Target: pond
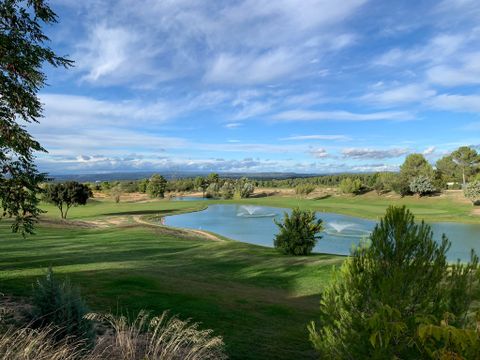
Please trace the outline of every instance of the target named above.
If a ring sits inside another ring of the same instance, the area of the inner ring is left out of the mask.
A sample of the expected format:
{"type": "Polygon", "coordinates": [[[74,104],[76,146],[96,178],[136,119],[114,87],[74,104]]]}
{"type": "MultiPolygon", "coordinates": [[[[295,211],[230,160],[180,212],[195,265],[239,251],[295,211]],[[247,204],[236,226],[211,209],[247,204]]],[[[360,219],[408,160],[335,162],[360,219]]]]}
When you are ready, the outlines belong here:
{"type": "MultiPolygon", "coordinates": [[[[215,204],[202,211],[170,216],[166,217],[164,221],[165,225],[185,228],[207,230],[232,239],[253,244],[272,247],[274,236],[279,231],[273,220],[281,221],[284,212],[291,212],[289,209],[244,205],[215,204]]],[[[314,248],[314,252],[344,255],[349,254],[352,246],[358,244],[361,239],[367,237],[373,229],[377,222],[339,214],[318,212],[317,216],[323,220],[325,229],[322,233],[322,238],[314,248]]],[[[480,224],[443,223],[431,224],[436,239],[440,240],[444,232],[452,243],[448,256],[450,261],[460,260],[465,261],[470,258],[470,251],[473,247],[478,255],[480,251],[480,224]]]]}
{"type": "Polygon", "coordinates": [[[209,198],[192,196],[178,196],[172,198],[172,201],[205,201],[210,200],[209,198]]]}

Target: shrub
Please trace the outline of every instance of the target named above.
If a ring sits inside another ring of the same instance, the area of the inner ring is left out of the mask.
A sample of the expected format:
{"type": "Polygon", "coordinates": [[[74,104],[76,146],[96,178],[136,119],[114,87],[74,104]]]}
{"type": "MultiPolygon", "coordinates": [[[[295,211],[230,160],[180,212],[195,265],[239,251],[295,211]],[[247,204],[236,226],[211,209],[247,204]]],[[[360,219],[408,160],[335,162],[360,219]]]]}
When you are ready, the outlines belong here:
{"type": "Polygon", "coordinates": [[[475,205],[480,203],[480,180],[476,180],[466,185],[464,192],[465,197],[469,199],[475,205]]]}
{"type": "Polygon", "coordinates": [[[219,183],[212,183],[206,188],[205,197],[208,198],[216,198],[220,197],[220,190],[219,183]]]}
{"type": "Polygon", "coordinates": [[[316,219],[315,212],[310,210],[301,210],[298,208],[294,208],[290,216],[287,212],[284,215],[283,223],[279,223],[275,220],[274,220],[280,231],[276,236],[274,242],[275,248],[279,249],[282,253],[290,255],[306,255],[310,254],[316,243],[322,237],[317,234],[323,230],[322,220],[316,219]]]}
{"type": "Polygon", "coordinates": [[[393,185],[397,180],[398,176],[399,175],[391,172],[384,172],[382,173],[378,173],[374,185],[373,183],[373,188],[376,190],[377,194],[380,194],[394,190],[394,185],[393,185]]]}
{"type": "Polygon", "coordinates": [[[226,181],[223,185],[220,190],[221,195],[223,199],[232,199],[234,195],[235,191],[235,188],[232,182],[228,181],[226,181]]]}
{"type": "Polygon", "coordinates": [[[73,287],[67,279],[63,281],[59,281],[54,274],[52,269],[48,269],[46,276],[36,282],[33,287],[33,292],[31,317],[34,327],[40,327],[53,326],[57,328],[55,335],[57,339],[64,339],[68,337],[72,337],[89,341],[93,339],[93,326],[91,321],[84,319],[84,315],[88,314],[88,309],[77,288],[73,287]]]}
{"type": "Polygon", "coordinates": [[[122,188],[120,185],[116,185],[110,189],[110,194],[116,203],[119,203],[121,199],[121,197],[123,193],[122,188]]]}
{"type": "Polygon", "coordinates": [[[399,175],[396,179],[392,184],[392,190],[403,197],[409,195],[411,195],[410,186],[408,179],[403,176],[399,175]]]}
{"type": "Polygon", "coordinates": [[[358,179],[346,178],[340,182],[339,187],[342,193],[349,194],[357,194],[361,192],[362,186],[361,180],[358,179]]]}
{"type": "Polygon", "coordinates": [[[409,188],[412,193],[417,194],[420,196],[422,196],[434,193],[436,190],[432,183],[432,181],[426,176],[421,175],[412,179],[409,185],[409,188]]]}
{"type": "Polygon", "coordinates": [[[295,187],[295,192],[297,195],[306,196],[307,196],[314,191],[316,187],[314,185],[310,184],[300,184],[295,187]]]}
{"type": "Polygon", "coordinates": [[[254,187],[253,183],[249,182],[247,178],[241,178],[237,183],[237,191],[240,198],[247,198],[251,196],[254,192],[255,187],[254,187]]]}
{"type": "Polygon", "coordinates": [[[334,359],[428,359],[428,352],[432,350],[458,351],[448,359],[478,358],[478,345],[475,357],[466,357],[471,349],[452,347],[459,339],[449,342],[448,328],[443,344],[440,335],[435,337],[439,344],[432,344],[427,333],[422,339],[420,332],[431,326],[436,326],[449,313],[449,325],[458,329],[476,329],[476,320],[469,311],[478,291],[478,257],[472,252],[471,263],[450,266],[445,256],[451,244],[444,235],[440,243],[435,242],[430,226],[423,223],[417,224],[412,214],[404,207],[390,207],[369,238],[371,244],[358,247],[335,275],[334,282],[324,290],[320,304],[320,317],[319,328],[312,322],[309,327],[310,339],[323,358],[334,359]]]}
{"type": "Polygon", "coordinates": [[[212,330],[200,330],[198,324],[187,321],[183,321],[175,317],[169,318],[165,311],[160,317],[150,317],[146,312],[141,312],[131,324],[125,316],[115,317],[111,315],[90,314],[86,317],[92,320],[98,321],[113,329],[113,336],[106,336],[101,338],[94,352],[102,354],[103,358],[129,360],[159,359],[174,360],[221,360],[226,358],[222,337],[212,336],[212,330]]]}

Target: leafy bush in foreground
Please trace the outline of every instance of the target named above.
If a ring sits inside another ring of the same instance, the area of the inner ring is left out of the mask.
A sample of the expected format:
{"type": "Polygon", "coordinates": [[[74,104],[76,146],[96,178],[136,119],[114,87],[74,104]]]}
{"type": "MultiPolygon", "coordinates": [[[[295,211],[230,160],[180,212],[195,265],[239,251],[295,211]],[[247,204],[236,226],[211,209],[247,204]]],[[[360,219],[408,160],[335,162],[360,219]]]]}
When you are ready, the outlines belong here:
{"type": "Polygon", "coordinates": [[[72,286],[68,279],[60,281],[56,278],[52,270],[49,268],[45,277],[37,281],[33,288],[32,309],[31,316],[34,327],[42,327],[53,326],[58,330],[54,333],[58,339],[64,339],[68,337],[72,337],[88,341],[92,340],[94,335],[92,322],[83,317],[88,313],[88,309],[80,294],[78,289],[72,286]]]}
{"type": "Polygon", "coordinates": [[[445,235],[440,243],[435,242],[430,225],[415,223],[413,215],[403,207],[390,207],[381,221],[370,236],[370,245],[356,248],[337,274],[333,282],[322,294],[319,326],[312,322],[309,327],[310,339],[323,358],[335,359],[443,359],[440,355],[447,354],[449,359],[480,359],[480,342],[475,320],[469,310],[478,293],[478,257],[472,252],[471,263],[449,266],[445,255],[451,245],[445,235]],[[453,338],[454,332],[459,337],[453,338]]]}
{"type": "Polygon", "coordinates": [[[276,236],[274,240],[274,246],[285,254],[292,255],[306,255],[310,254],[316,243],[321,237],[321,236],[317,234],[323,230],[322,219],[316,219],[315,212],[310,210],[302,210],[298,208],[294,208],[290,216],[287,212],[284,215],[283,223],[280,223],[275,220],[276,225],[280,228],[280,232],[276,236]]]}

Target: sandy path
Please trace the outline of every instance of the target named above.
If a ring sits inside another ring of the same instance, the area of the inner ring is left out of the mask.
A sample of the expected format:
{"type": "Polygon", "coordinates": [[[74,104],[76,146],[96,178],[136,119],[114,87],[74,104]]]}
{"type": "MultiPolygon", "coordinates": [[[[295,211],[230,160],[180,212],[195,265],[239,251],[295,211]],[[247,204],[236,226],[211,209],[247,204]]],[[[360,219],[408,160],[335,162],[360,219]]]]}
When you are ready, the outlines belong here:
{"type": "MultiPolygon", "coordinates": [[[[205,231],[200,230],[186,229],[182,228],[181,230],[187,234],[191,234],[214,241],[219,241],[223,242],[224,240],[212,234],[205,231]]],[[[164,225],[158,225],[154,223],[144,220],[138,215],[134,215],[133,218],[135,222],[146,225],[151,226],[164,227],[164,225]]]]}

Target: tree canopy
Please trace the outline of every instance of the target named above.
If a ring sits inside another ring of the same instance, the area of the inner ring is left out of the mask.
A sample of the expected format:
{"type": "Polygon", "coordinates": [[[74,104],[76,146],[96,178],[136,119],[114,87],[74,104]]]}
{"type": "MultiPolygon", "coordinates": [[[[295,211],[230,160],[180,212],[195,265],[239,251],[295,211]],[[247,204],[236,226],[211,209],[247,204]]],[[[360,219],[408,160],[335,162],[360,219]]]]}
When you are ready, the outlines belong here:
{"type": "Polygon", "coordinates": [[[147,187],[147,191],[150,196],[156,198],[163,198],[166,190],[167,185],[167,181],[163,176],[156,174],[154,174],[149,180],[147,187]]]}
{"type": "Polygon", "coordinates": [[[451,154],[452,159],[454,163],[458,165],[461,170],[462,175],[463,185],[465,186],[468,177],[476,173],[480,164],[480,156],[477,151],[467,146],[462,146],[451,154]]]}
{"type": "Polygon", "coordinates": [[[279,249],[282,253],[290,255],[306,255],[310,254],[318,240],[322,238],[319,234],[323,229],[322,219],[316,219],[315,211],[309,210],[302,210],[299,208],[294,208],[291,214],[285,213],[283,221],[281,223],[274,220],[280,231],[275,237],[274,242],[275,248],[279,249]]]}
{"type": "Polygon", "coordinates": [[[45,201],[53,204],[58,207],[61,213],[61,218],[66,219],[70,208],[79,205],[85,205],[88,199],[93,196],[91,189],[86,185],[73,181],[68,181],[70,182],[48,184],[45,189],[44,196],[45,201]]]}
{"type": "Polygon", "coordinates": [[[421,175],[431,177],[433,173],[433,168],[428,162],[422,154],[411,154],[406,157],[404,162],[400,168],[400,175],[404,177],[410,181],[414,178],[421,175]]]}
{"type": "Polygon", "coordinates": [[[42,117],[42,105],[38,97],[38,91],[46,84],[46,77],[42,70],[43,63],[47,63],[55,67],[69,67],[73,63],[65,57],[57,56],[53,50],[46,45],[49,40],[42,30],[42,25],[48,25],[57,22],[56,15],[44,0],[9,0],[0,2],[0,200],[4,215],[15,218],[12,229],[24,233],[32,233],[35,222],[41,212],[38,206],[37,194],[40,190],[39,185],[45,176],[39,173],[34,163],[34,152],[45,151],[42,147],[29,133],[22,124],[36,122],[42,117]]]}

